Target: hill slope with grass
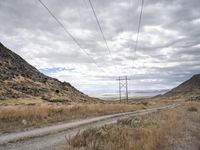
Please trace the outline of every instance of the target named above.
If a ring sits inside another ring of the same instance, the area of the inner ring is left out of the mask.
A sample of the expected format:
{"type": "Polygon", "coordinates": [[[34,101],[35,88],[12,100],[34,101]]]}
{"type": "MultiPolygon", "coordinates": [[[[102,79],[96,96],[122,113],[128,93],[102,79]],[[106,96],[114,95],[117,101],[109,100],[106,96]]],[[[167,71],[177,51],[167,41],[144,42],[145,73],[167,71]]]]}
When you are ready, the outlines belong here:
{"type": "Polygon", "coordinates": [[[96,99],[90,97],[79,91],[67,82],[61,82],[58,80],[54,78],[49,77],[39,72],[36,68],[32,66],[28,63],[21,57],[7,48],[2,44],[0,42],[0,100],[15,99],[19,98],[36,97],[52,102],[77,102],[92,101],[96,99]]]}

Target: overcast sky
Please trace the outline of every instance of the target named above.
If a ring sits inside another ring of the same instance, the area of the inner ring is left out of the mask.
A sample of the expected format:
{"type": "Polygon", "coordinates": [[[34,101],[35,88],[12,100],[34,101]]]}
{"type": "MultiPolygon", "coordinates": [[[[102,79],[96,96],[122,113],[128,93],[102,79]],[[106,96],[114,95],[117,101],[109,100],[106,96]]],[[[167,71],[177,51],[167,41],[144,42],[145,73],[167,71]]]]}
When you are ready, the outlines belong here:
{"type": "Polygon", "coordinates": [[[141,0],[91,0],[95,10],[111,52],[112,57],[110,56],[99,30],[91,8],[90,7],[88,0],[42,0],[64,25],[69,32],[75,37],[82,47],[97,62],[100,69],[94,64],[90,57],[85,54],[62,29],[37,0],[0,0],[0,41],[7,47],[21,56],[31,64],[44,73],[60,80],[69,82],[79,89],[89,94],[109,92],[117,91],[118,85],[116,78],[120,75],[128,75],[133,80],[129,82],[129,89],[134,90],[168,89],[176,86],[193,75],[200,72],[200,0],[145,0],[137,51],[135,56],[134,50],[139,17],[141,6],[141,0]]]}

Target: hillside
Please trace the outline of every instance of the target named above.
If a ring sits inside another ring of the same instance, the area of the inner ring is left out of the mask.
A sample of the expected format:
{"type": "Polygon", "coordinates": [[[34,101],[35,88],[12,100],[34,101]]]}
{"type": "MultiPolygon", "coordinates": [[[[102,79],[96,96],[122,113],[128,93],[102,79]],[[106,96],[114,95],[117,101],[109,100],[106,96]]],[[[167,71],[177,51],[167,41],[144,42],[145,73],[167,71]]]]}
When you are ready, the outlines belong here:
{"type": "Polygon", "coordinates": [[[200,74],[196,74],[198,75],[195,75],[190,79],[184,82],[175,88],[163,95],[166,96],[174,96],[187,97],[192,98],[199,97],[200,95],[200,74]]]}
{"type": "Polygon", "coordinates": [[[94,100],[94,99],[77,90],[67,82],[61,82],[58,80],[47,76],[41,73],[35,68],[29,64],[22,58],[18,55],[13,52],[0,43],[0,100],[13,99],[19,98],[34,97],[43,98],[41,99],[53,102],[61,101],[68,102],[78,102],[89,101],[94,100]]]}

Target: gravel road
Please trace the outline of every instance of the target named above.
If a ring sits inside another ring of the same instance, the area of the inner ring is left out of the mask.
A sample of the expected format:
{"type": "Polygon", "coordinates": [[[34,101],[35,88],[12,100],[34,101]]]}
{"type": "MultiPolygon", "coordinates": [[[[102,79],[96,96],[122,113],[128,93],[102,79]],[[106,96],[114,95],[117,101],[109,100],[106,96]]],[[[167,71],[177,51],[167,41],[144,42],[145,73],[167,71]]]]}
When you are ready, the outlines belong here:
{"type": "Polygon", "coordinates": [[[165,109],[170,109],[174,108],[178,106],[178,104],[174,104],[170,105],[166,105],[168,106],[154,108],[135,111],[132,112],[120,113],[109,115],[105,115],[103,116],[86,119],[79,120],[75,120],[72,122],[60,124],[56,124],[54,125],[41,128],[34,129],[27,131],[12,133],[4,134],[0,135],[0,150],[52,150],[56,149],[65,142],[67,137],[75,135],[77,132],[85,130],[92,127],[97,127],[102,126],[106,124],[109,124],[116,123],[118,119],[126,118],[130,116],[135,116],[142,115],[154,112],[165,109]]]}

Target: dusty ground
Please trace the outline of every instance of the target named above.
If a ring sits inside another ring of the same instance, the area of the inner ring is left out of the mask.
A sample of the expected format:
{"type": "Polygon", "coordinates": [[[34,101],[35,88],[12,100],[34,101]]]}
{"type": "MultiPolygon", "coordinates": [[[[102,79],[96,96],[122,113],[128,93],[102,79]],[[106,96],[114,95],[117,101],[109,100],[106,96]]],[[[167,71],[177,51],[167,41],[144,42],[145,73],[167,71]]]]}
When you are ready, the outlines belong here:
{"type": "Polygon", "coordinates": [[[132,117],[127,119],[119,120],[117,124],[110,125],[104,126],[100,128],[94,128],[87,130],[82,133],[78,133],[76,136],[71,138],[66,141],[66,144],[63,149],[78,150],[114,150],[118,149],[127,150],[161,150],[159,149],[168,150],[200,150],[200,102],[185,102],[179,107],[173,110],[163,111],[149,115],[141,117],[132,117]]]}

